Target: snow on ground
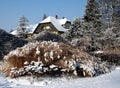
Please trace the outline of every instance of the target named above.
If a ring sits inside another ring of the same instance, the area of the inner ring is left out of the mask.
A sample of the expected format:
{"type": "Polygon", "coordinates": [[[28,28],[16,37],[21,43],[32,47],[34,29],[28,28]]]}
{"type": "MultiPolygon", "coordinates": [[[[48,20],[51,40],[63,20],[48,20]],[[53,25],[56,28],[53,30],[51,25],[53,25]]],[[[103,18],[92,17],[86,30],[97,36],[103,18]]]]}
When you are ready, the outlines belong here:
{"type": "Polygon", "coordinates": [[[40,81],[37,81],[33,82],[32,77],[20,78],[13,79],[7,78],[5,78],[3,74],[0,74],[0,88],[34,88],[32,87],[37,88],[120,88],[120,67],[117,67],[119,68],[115,68],[117,69],[111,72],[112,73],[102,75],[97,77],[91,78],[76,78],[76,79],[61,77],[63,78],[42,78],[38,80],[40,81]]]}

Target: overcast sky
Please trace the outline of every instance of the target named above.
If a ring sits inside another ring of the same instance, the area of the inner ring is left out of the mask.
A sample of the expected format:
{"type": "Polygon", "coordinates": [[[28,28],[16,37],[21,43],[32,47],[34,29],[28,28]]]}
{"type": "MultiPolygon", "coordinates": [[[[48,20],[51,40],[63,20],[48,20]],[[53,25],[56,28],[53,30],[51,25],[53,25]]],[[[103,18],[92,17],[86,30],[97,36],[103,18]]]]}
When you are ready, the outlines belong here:
{"type": "Polygon", "coordinates": [[[44,14],[46,14],[48,16],[53,16],[58,15],[59,18],[65,17],[71,20],[72,21],[77,17],[82,17],[84,14],[86,4],[87,0],[0,0],[0,28],[5,29],[7,31],[9,31],[11,29],[15,29],[18,23],[18,19],[22,16],[24,16],[29,20],[29,24],[36,24],[40,22],[44,14]]]}

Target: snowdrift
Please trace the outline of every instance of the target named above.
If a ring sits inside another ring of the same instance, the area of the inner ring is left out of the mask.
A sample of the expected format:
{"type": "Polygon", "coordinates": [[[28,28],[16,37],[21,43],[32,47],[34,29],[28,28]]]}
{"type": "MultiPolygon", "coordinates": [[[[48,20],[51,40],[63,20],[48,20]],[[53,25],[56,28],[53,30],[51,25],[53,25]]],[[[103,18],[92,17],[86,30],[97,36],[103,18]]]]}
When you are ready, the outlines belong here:
{"type": "Polygon", "coordinates": [[[90,55],[85,52],[81,51],[80,49],[74,48],[72,46],[64,44],[64,43],[48,41],[42,41],[44,42],[29,43],[26,45],[22,47],[12,51],[6,56],[4,58],[5,64],[7,64],[6,68],[6,72],[8,76],[15,77],[25,75],[29,75],[31,74],[39,76],[44,75],[53,75],[51,76],[60,75],[58,76],[65,75],[82,76],[88,77],[95,76],[101,74],[108,73],[109,71],[109,66],[107,63],[103,62],[101,62],[100,58],[97,58],[90,55]]]}

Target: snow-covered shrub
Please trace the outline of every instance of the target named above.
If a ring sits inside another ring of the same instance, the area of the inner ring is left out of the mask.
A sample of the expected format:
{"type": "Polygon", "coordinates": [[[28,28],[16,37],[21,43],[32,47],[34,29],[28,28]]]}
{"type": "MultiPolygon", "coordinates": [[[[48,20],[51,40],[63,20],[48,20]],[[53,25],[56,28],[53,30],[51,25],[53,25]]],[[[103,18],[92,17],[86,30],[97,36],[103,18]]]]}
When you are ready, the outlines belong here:
{"type": "Polygon", "coordinates": [[[3,60],[3,57],[9,53],[11,51],[17,48],[17,47],[21,47],[27,43],[27,41],[23,40],[8,33],[1,29],[0,30],[0,60],[3,60]]]}
{"type": "Polygon", "coordinates": [[[99,49],[100,48],[96,46],[96,43],[95,38],[92,38],[92,34],[88,32],[87,33],[84,29],[84,33],[83,31],[78,29],[74,30],[71,29],[71,31],[69,31],[61,35],[61,36],[67,40],[67,42],[68,40],[70,44],[75,47],[79,47],[84,51],[85,51],[89,52],[94,51],[99,49]],[[79,33],[83,33],[83,36],[79,36],[82,35],[79,33]]]}
{"type": "Polygon", "coordinates": [[[7,56],[4,57],[5,62],[8,63],[9,67],[9,75],[11,76],[11,73],[13,76],[11,77],[25,75],[27,74],[40,75],[46,75],[44,74],[51,75],[61,75],[65,74],[79,76],[90,76],[88,77],[94,76],[98,74],[109,72],[109,69],[108,71],[104,71],[108,68],[106,62],[103,66],[102,63],[104,62],[101,62],[100,58],[97,58],[92,56],[85,52],[81,51],[81,49],[76,48],[66,44],[58,42],[46,41],[41,41],[43,42],[29,43],[22,47],[10,52],[7,56]],[[10,69],[13,68],[15,68],[15,70],[14,69],[10,69]],[[15,75],[14,72],[14,70],[15,71],[15,75]],[[106,69],[103,69],[104,68],[106,69]]]}
{"type": "Polygon", "coordinates": [[[120,65],[120,58],[119,60],[120,56],[120,53],[119,55],[120,50],[116,50],[112,49],[114,50],[103,51],[105,52],[101,51],[91,53],[91,55],[95,55],[94,56],[102,58],[101,60],[104,61],[106,61],[112,65],[120,65]]]}
{"type": "Polygon", "coordinates": [[[43,31],[38,34],[33,35],[32,40],[30,40],[34,42],[37,41],[49,41],[58,42],[62,42],[67,43],[67,42],[64,38],[57,34],[52,33],[48,31],[43,31]]]}
{"type": "Polygon", "coordinates": [[[9,66],[6,62],[0,62],[0,73],[3,72],[3,73],[6,72],[7,74],[7,68],[8,70],[9,66]]]}
{"type": "Polygon", "coordinates": [[[92,45],[92,41],[91,38],[87,37],[81,37],[83,38],[78,38],[72,39],[71,44],[71,45],[75,47],[79,47],[84,51],[93,51],[97,49],[97,47],[96,49],[94,45],[92,45]]]}
{"type": "Polygon", "coordinates": [[[42,63],[47,64],[51,64],[56,61],[62,59],[63,55],[61,54],[65,53],[65,55],[68,55],[69,51],[67,51],[68,49],[70,47],[66,47],[68,46],[62,43],[47,41],[49,42],[45,41],[43,42],[30,43],[21,48],[17,48],[16,50],[11,51],[8,55],[4,57],[4,60],[7,61],[10,66],[11,67],[15,67],[19,68],[24,66],[24,62],[27,61],[30,63],[32,61],[42,61],[42,63]],[[63,47],[64,48],[64,52],[63,49],[63,47]],[[65,50],[66,48],[67,48],[67,50],[65,50]]]}

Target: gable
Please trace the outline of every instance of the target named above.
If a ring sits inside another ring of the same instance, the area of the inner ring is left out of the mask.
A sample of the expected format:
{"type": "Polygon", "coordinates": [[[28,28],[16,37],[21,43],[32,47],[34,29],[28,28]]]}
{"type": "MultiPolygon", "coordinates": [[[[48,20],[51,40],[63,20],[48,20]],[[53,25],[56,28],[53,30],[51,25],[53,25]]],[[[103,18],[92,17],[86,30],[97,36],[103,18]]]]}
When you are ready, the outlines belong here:
{"type": "Polygon", "coordinates": [[[39,24],[34,32],[34,33],[38,33],[44,31],[44,30],[52,32],[57,31],[58,31],[56,27],[50,22],[49,23],[45,23],[39,24]]]}

